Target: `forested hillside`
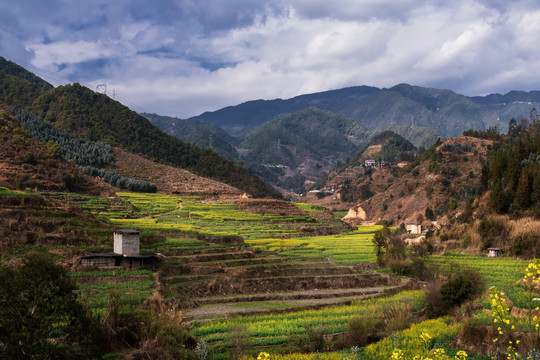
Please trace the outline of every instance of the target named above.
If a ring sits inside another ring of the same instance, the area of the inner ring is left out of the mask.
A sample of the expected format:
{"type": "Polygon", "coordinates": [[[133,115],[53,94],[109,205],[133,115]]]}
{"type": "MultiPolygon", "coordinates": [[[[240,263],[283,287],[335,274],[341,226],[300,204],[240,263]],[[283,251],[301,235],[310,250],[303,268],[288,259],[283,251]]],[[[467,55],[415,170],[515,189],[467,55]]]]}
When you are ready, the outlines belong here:
{"type": "Polygon", "coordinates": [[[410,142],[405,139],[401,136],[391,131],[385,131],[376,135],[358,152],[354,156],[348,165],[351,166],[358,165],[358,161],[362,165],[364,164],[364,160],[371,159],[378,161],[382,161],[396,163],[400,161],[413,161],[416,154],[416,147],[410,142]]]}
{"type": "Polygon", "coordinates": [[[540,119],[533,111],[530,127],[526,128],[528,122],[522,122],[519,126],[515,120],[510,121],[509,134],[501,139],[488,153],[488,161],[483,169],[481,181],[484,188],[491,190],[490,197],[490,204],[496,212],[501,214],[530,215],[540,217],[540,119]]]}
{"type": "Polygon", "coordinates": [[[254,171],[269,180],[278,187],[300,193],[304,192],[306,186],[310,186],[323,172],[331,170],[339,163],[352,156],[367,138],[370,133],[365,127],[354,121],[317,108],[310,108],[268,122],[243,135],[243,140],[239,146],[244,154],[243,160],[254,169],[254,171]]]}
{"type": "Polygon", "coordinates": [[[195,119],[187,120],[154,114],[142,113],[141,115],[148,119],[149,121],[160,129],[168,134],[173,135],[182,140],[198,146],[201,148],[209,148],[225,158],[234,161],[238,161],[239,155],[235,148],[238,142],[238,140],[217,126],[195,119]]]}
{"type": "Polygon", "coordinates": [[[403,125],[398,126],[391,126],[386,129],[395,133],[399,135],[410,142],[418,148],[421,147],[428,148],[432,146],[440,136],[438,132],[432,129],[424,127],[417,126],[403,125]]]}
{"type": "Polygon", "coordinates": [[[47,89],[51,89],[53,86],[39,77],[20,66],[0,56],[0,72],[22,79],[47,89]]]}
{"type": "Polygon", "coordinates": [[[135,153],[144,155],[156,161],[163,162],[190,170],[198,175],[208,177],[219,180],[243,190],[255,196],[265,196],[273,193],[269,187],[243,167],[221,157],[211,150],[185,143],[173,136],[165,134],[143,117],[105,95],[96,93],[76,83],[71,85],[60,86],[43,94],[33,104],[32,109],[47,121],[56,126],[94,141],[100,141],[135,153]]]}
{"type": "Polygon", "coordinates": [[[12,105],[20,107],[28,107],[39,95],[52,88],[53,86],[14,63],[0,57],[0,103],[12,105]]]}
{"type": "Polygon", "coordinates": [[[0,187],[26,189],[26,188],[42,190],[90,192],[103,192],[105,188],[93,182],[90,177],[84,176],[76,167],[62,159],[58,147],[53,144],[46,145],[31,137],[28,130],[18,125],[14,116],[0,107],[0,160],[0,187]]]}

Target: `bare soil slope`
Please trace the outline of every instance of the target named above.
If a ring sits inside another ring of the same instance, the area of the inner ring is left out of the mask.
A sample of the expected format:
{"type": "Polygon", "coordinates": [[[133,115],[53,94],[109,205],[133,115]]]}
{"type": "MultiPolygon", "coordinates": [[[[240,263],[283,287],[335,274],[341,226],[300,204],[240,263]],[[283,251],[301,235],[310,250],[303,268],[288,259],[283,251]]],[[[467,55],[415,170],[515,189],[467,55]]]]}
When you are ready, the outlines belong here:
{"type": "Polygon", "coordinates": [[[124,176],[148,181],[157,185],[159,193],[171,194],[208,196],[227,197],[232,198],[241,196],[243,192],[236,188],[218,181],[198,176],[188,171],[163,164],[156,163],[141,156],[130,153],[115,147],[114,151],[115,165],[112,170],[124,176]]]}
{"type": "MultiPolygon", "coordinates": [[[[386,174],[380,181],[385,183],[381,192],[375,184],[371,187],[377,190],[374,196],[358,204],[366,212],[366,221],[390,220],[398,224],[402,222],[422,222],[427,207],[431,208],[436,215],[449,215],[457,211],[480,183],[481,167],[490,141],[465,136],[447,140],[436,149],[441,153],[441,159],[437,162],[437,170],[430,169],[430,159],[425,160],[413,170],[393,176],[391,170],[379,173],[379,175],[386,174]],[[388,177],[393,178],[388,182],[388,177]],[[451,203],[455,201],[455,206],[451,203]]],[[[374,180],[378,177],[374,175],[370,178],[374,180]]]]}

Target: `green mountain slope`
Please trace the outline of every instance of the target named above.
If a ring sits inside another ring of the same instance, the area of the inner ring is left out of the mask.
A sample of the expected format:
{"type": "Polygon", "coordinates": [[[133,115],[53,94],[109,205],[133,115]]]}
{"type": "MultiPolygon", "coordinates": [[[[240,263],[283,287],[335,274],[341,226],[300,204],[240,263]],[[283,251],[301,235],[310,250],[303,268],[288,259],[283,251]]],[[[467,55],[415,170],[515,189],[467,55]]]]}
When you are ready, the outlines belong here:
{"type": "Polygon", "coordinates": [[[401,136],[413,144],[416,148],[422,147],[427,148],[431,147],[440,136],[438,132],[432,129],[426,127],[416,126],[412,126],[400,125],[398,126],[392,126],[383,130],[388,130],[393,132],[401,136]]]}
{"type": "Polygon", "coordinates": [[[366,139],[369,134],[366,128],[355,121],[314,107],[267,122],[243,135],[243,140],[239,146],[244,156],[243,160],[253,168],[255,172],[261,175],[280,188],[297,192],[302,192],[324,172],[333,169],[337,164],[352,156],[366,139]]]}
{"type": "Polygon", "coordinates": [[[13,62],[9,61],[2,57],[0,57],[0,71],[6,74],[14,76],[20,79],[23,79],[44,88],[51,89],[53,86],[39,77],[13,62]]]}
{"type": "Polygon", "coordinates": [[[148,119],[149,121],[160,129],[168,134],[173,135],[182,140],[196,145],[202,148],[209,148],[226,158],[234,161],[238,160],[238,154],[234,146],[238,141],[232,136],[227,133],[222,129],[216,126],[196,119],[184,120],[174,117],[162,116],[155,114],[142,113],[141,115],[148,119]]]}
{"type": "Polygon", "coordinates": [[[354,156],[349,165],[355,165],[359,160],[361,164],[364,164],[364,160],[371,159],[378,161],[384,160],[386,162],[391,162],[396,163],[400,161],[406,161],[414,159],[416,148],[413,144],[401,136],[391,131],[384,131],[370,139],[368,143],[359,151],[354,156]]]}
{"type": "Polygon", "coordinates": [[[246,169],[228,160],[221,157],[215,152],[185,143],[175,137],[165,134],[146,119],[119,103],[102,94],[95,93],[87,88],[76,83],[72,85],[60,86],[45,93],[34,102],[33,109],[37,114],[54,125],[94,141],[100,141],[111,145],[120,147],[131,152],[144,155],[156,161],[162,162],[187,169],[198,175],[219,180],[245,191],[255,196],[265,196],[272,194],[272,190],[246,169]]]}
{"type": "Polygon", "coordinates": [[[0,103],[22,107],[27,107],[40,95],[47,90],[51,89],[53,86],[16,64],[1,57],[0,58],[0,103]]]}
{"type": "Polygon", "coordinates": [[[382,127],[389,127],[399,125],[413,125],[427,127],[437,131],[444,137],[450,137],[459,135],[468,128],[486,128],[480,117],[482,107],[466,97],[447,90],[421,88],[402,84],[389,89],[383,89],[343,108],[339,113],[357,120],[373,130],[382,127]]]}

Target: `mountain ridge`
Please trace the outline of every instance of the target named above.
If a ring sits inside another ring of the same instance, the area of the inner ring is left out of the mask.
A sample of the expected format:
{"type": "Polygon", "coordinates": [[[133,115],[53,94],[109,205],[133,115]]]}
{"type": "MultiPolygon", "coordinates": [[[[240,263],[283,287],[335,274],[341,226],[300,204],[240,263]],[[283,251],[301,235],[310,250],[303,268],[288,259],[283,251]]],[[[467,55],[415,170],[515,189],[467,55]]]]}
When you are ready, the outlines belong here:
{"type": "Polygon", "coordinates": [[[500,119],[508,121],[512,118],[528,117],[532,107],[540,107],[540,91],[511,91],[505,94],[492,94],[485,96],[466,96],[447,89],[428,88],[406,84],[399,84],[389,88],[380,88],[363,85],[296,96],[288,99],[253,100],[191,117],[185,120],[198,119],[220,127],[231,134],[236,135],[276,118],[313,106],[355,119],[372,130],[377,130],[381,126],[409,125],[426,126],[438,131],[442,137],[447,138],[460,135],[464,131],[470,128],[484,130],[491,126],[500,126],[500,119]],[[365,115],[370,113],[378,115],[374,118],[365,115]],[[501,103],[505,103],[501,109],[501,103]]]}

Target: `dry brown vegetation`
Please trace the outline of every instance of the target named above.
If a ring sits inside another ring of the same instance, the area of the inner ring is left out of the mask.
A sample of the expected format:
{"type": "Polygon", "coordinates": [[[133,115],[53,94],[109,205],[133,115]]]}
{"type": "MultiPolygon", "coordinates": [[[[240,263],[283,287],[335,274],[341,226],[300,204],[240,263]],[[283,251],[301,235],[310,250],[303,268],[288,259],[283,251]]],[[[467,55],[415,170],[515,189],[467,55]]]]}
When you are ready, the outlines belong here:
{"type": "Polygon", "coordinates": [[[99,245],[98,237],[104,232],[110,232],[111,226],[96,220],[93,216],[86,214],[79,208],[47,199],[41,196],[0,196],[0,251],[0,255],[6,255],[15,248],[23,246],[47,246],[70,245],[99,245]],[[97,229],[97,233],[88,229],[92,228],[97,229]]]}
{"type": "Polygon", "coordinates": [[[465,198],[472,188],[479,186],[480,182],[481,162],[491,141],[462,136],[447,140],[437,148],[441,153],[441,158],[437,165],[437,170],[430,169],[430,160],[426,159],[415,167],[409,168],[388,167],[374,170],[367,170],[360,168],[350,168],[335,176],[332,180],[328,182],[327,187],[341,188],[347,180],[351,183],[359,206],[366,212],[366,218],[361,220],[371,223],[387,219],[396,225],[409,222],[423,222],[425,218],[425,212],[427,207],[431,208],[437,216],[438,220],[442,219],[442,214],[454,218],[465,204],[465,200],[459,200],[465,198]],[[470,148],[466,151],[452,151],[454,144],[468,144],[470,148]],[[362,201],[367,189],[375,195],[362,201]],[[456,207],[452,208],[451,204],[452,198],[456,198],[456,207]]]}
{"type": "Polygon", "coordinates": [[[105,194],[110,192],[111,187],[84,175],[71,163],[52,157],[45,145],[31,138],[25,130],[24,130],[9,123],[14,120],[13,116],[0,109],[0,186],[12,189],[23,189],[28,188],[36,190],[63,191],[76,191],[99,194],[105,194]]]}
{"type": "Polygon", "coordinates": [[[231,186],[215,180],[198,176],[188,171],[170,166],[153,162],[142,156],[136,155],[120,149],[116,148],[114,150],[115,166],[110,169],[124,176],[147,181],[156,184],[159,193],[183,195],[191,195],[225,197],[240,197],[244,192],[231,186]]]}

